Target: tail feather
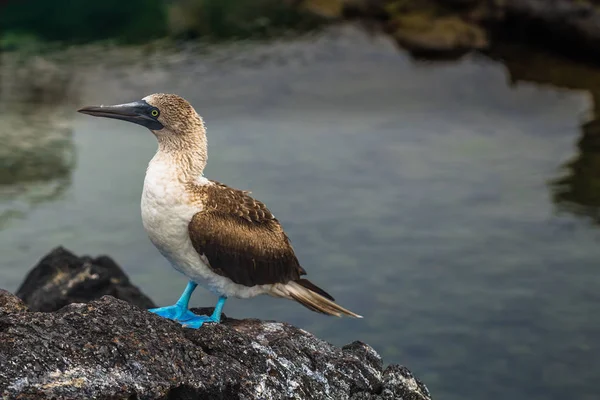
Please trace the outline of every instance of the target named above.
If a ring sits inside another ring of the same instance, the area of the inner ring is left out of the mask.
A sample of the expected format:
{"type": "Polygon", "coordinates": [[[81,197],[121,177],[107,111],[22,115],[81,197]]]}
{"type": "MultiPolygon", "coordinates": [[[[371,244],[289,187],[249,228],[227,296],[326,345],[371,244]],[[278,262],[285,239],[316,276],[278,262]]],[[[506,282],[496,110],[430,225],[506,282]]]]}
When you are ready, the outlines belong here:
{"type": "Polygon", "coordinates": [[[329,294],[322,289],[315,285],[311,282],[309,280],[305,279],[301,278],[303,279],[299,279],[295,282],[308,289],[319,294],[324,297],[332,301],[336,300],[329,294]]]}
{"type": "Polygon", "coordinates": [[[302,279],[297,281],[291,281],[285,284],[275,284],[271,290],[271,294],[282,297],[294,300],[313,311],[329,315],[341,317],[343,315],[345,315],[357,318],[362,318],[362,316],[350,311],[335,303],[330,295],[306,279],[302,279]]]}

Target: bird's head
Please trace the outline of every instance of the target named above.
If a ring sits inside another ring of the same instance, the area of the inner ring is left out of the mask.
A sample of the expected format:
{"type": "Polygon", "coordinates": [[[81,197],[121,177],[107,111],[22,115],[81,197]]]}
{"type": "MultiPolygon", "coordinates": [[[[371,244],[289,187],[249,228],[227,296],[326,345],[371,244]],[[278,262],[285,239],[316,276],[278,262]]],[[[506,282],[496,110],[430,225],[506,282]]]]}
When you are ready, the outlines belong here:
{"type": "Polygon", "coordinates": [[[107,106],[95,106],[83,107],[77,111],[93,116],[117,119],[135,123],[144,126],[153,132],[159,139],[163,138],[171,141],[179,139],[186,139],[199,134],[204,135],[204,124],[201,118],[188,101],[177,95],[157,93],[147,96],[140,100],[129,103],[107,106]]]}

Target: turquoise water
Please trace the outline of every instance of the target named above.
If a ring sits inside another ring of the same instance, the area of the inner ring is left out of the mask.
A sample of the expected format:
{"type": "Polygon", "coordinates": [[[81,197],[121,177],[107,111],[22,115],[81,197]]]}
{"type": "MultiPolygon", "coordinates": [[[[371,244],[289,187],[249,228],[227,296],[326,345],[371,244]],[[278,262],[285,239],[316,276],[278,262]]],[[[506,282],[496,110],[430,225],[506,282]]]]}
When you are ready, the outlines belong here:
{"type": "MultiPolygon", "coordinates": [[[[191,101],[208,124],[209,141],[207,177],[247,190],[266,203],[283,224],[310,279],[330,292],[341,304],[365,316],[365,320],[337,319],[314,314],[291,302],[264,297],[229,301],[224,309],[227,316],[275,319],[296,324],[337,345],[359,339],[373,345],[387,363],[403,363],[428,385],[436,399],[596,399],[599,364],[600,305],[598,263],[600,233],[593,220],[555,205],[551,182],[565,175],[564,164],[580,156],[577,143],[594,107],[589,93],[527,83],[511,84],[506,67],[479,54],[456,62],[430,64],[412,61],[384,38],[371,38],[349,28],[287,42],[231,45],[218,50],[193,49],[170,55],[126,56],[98,56],[98,65],[74,67],[78,80],[69,104],[53,106],[66,116],[76,159],[70,174],[38,183],[18,182],[3,189],[0,286],[14,292],[31,266],[52,248],[60,244],[79,254],[110,254],[126,271],[135,283],[160,305],[171,304],[184,288],[185,279],[169,267],[149,242],[141,225],[139,203],[145,169],[157,146],[151,134],[138,126],[75,114],[76,105],[107,104],[134,100],[156,91],[176,92],[191,101]],[[60,188],[51,195],[38,195],[43,185],[60,188]]],[[[217,299],[199,289],[191,300],[195,306],[211,306],[217,299]]],[[[65,61],[70,67],[86,63],[73,59],[65,61]]],[[[18,115],[25,125],[31,117],[18,115]]]]}

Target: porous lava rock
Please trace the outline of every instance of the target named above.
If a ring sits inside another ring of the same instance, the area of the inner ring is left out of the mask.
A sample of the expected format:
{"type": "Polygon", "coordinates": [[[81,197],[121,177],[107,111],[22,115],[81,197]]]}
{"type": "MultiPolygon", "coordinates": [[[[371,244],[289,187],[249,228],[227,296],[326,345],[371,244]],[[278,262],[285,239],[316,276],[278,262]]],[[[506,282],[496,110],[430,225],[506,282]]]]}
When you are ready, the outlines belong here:
{"type": "MultiPolygon", "coordinates": [[[[238,320],[225,317],[221,324],[208,324],[199,329],[188,329],[109,295],[85,304],[71,304],[55,312],[31,312],[18,298],[3,290],[0,295],[0,396],[9,399],[254,399],[345,399],[364,400],[379,399],[428,400],[430,396],[425,386],[404,367],[393,365],[384,368],[381,357],[367,344],[356,341],[339,349],[303,330],[285,323],[250,319],[238,320]]],[[[194,310],[202,314],[212,309],[194,310]]]]}

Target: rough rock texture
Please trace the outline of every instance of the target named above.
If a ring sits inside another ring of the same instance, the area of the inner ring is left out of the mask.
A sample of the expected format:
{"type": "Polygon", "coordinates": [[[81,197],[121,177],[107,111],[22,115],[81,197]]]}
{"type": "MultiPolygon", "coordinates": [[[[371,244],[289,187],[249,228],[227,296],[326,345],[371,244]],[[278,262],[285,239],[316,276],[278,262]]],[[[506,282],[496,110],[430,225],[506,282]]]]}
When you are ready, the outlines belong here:
{"type": "MultiPolygon", "coordinates": [[[[369,346],[359,341],[338,349],[300,329],[283,323],[223,318],[223,324],[209,324],[197,330],[183,328],[178,324],[145,311],[153,303],[130,283],[123,271],[108,257],[77,257],[63,248],[56,248],[30,272],[18,293],[25,302],[0,288],[0,398],[37,399],[282,399],[381,399],[428,400],[430,396],[425,386],[404,367],[393,365],[384,369],[381,357],[369,346]],[[121,297],[130,303],[103,294],[107,293],[121,297]]],[[[213,309],[197,309],[198,314],[211,314],[213,309]]]]}
{"type": "Polygon", "coordinates": [[[28,307],[20,299],[4,289],[0,289],[0,317],[13,313],[18,313],[28,311],[28,307]]]}
{"type": "Polygon", "coordinates": [[[108,295],[121,299],[145,309],[155,307],[154,303],[136,287],[131,284],[128,277],[112,259],[106,256],[101,256],[95,259],[86,256],[78,257],[59,246],[41,260],[30,272],[16,293],[32,311],[55,311],[71,303],[84,303],[108,295]]]}
{"type": "Polygon", "coordinates": [[[207,325],[198,330],[186,329],[177,324],[110,296],[85,304],[72,304],[54,313],[28,312],[19,300],[3,290],[0,299],[0,397],[25,399],[51,398],[56,399],[285,399],[391,399],[418,400],[431,399],[427,390],[405,367],[393,365],[384,369],[379,355],[367,344],[355,342],[340,349],[318,339],[307,332],[284,323],[227,319],[220,325],[207,325]]]}

